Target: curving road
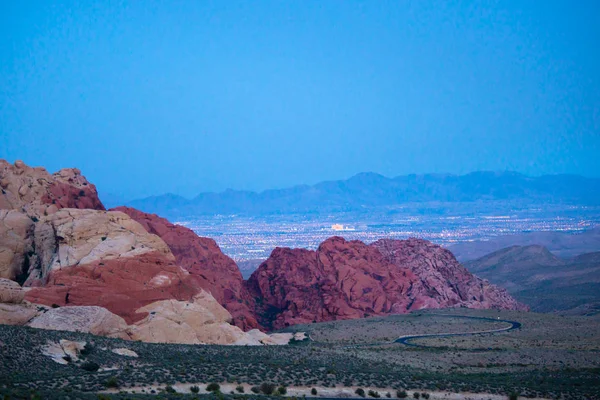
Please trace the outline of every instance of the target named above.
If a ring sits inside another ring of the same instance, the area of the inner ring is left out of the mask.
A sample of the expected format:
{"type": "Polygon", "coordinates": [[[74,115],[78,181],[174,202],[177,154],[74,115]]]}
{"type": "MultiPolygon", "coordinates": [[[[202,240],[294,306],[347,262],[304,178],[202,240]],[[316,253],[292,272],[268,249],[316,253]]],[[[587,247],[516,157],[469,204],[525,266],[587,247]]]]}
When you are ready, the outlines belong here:
{"type": "Polygon", "coordinates": [[[424,334],[416,335],[408,335],[400,337],[393,342],[409,346],[427,348],[439,347],[437,346],[432,346],[410,343],[412,339],[426,338],[445,337],[464,336],[493,333],[506,332],[521,328],[522,324],[520,322],[508,320],[498,319],[483,317],[464,316],[454,315],[437,315],[435,316],[443,317],[460,318],[480,320],[492,322],[501,322],[509,324],[509,326],[502,328],[489,330],[469,332],[453,333],[424,334]]]}
{"type": "Polygon", "coordinates": [[[492,322],[502,322],[510,325],[503,328],[489,330],[469,332],[451,333],[423,334],[402,336],[390,342],[380,342],[356,344],[343,346],[343,347],[348,348],[369,347],[397,343],[409,346],[425,348],[435,348],[440,346],[432,346],[410,343],[412,339],[442,337],[465,336],[481,334],[488,334],[506,332],[521,328],[523,326],[520,322],[508,320],[483,317],[441,314],[431,314],[431,316],[439,317],[456,318],[471,319],[492,322]]]}

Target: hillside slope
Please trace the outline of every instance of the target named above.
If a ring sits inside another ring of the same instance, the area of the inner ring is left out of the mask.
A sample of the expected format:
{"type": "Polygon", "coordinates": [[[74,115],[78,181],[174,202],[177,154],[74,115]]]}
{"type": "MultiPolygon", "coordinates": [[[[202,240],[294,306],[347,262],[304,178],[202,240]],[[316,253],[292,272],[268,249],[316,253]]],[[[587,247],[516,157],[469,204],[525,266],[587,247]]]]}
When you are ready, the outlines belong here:
{"type": "Polygon", "coordinates": [[[478,259],[465,263],[466,267],[472,272],[496,284],[506,288],[515,298],[531,306],[533,311],[544,312],[551,312],[556,311],[578,313],[593,313],[595,309],[600,309],[600,252],[584,254],[574,258],[564,259],[554,256],[547,248],[537,245],[529,246],[514,246],[496,251],[478,259]]]}

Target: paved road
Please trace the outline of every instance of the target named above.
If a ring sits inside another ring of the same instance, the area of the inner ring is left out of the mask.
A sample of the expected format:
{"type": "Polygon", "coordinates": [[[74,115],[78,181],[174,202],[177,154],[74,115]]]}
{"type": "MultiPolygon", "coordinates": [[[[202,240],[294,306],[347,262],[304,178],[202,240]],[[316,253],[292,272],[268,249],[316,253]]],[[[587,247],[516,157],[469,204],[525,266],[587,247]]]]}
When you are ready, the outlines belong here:
{"type": "Polygon", "coordinates": [[[507,332],[512,330],[519,329],[522,325],[520,322],[508,320],[480,317],[440,314],[431,314],[431,316],[439,317],[471,319],[492,322],[501,322],[509,324],[508,326],[502,328],[489,330],[468,332],[452,333],[423,334],[402,336],[391,342],[381,342],[357,344],[344,346],[342,347],[351,348],[378,346],[388,344],[397,343],[409,346],[425,348],[434,348],[439,346],[432,346],[416,344],[410,342],[411,340],[421,338],[447,337],[460,336],[465,336],[481,334],[489,334],[503,332],[507,332]]]}
{"type": "Polygon", "coordinates": [[[409,335],[403,336],[395,340],[394,342],[409,346],[426,348],[427,347],[438,347],[436,346],[431,346],[415,344],[410,342],[412,340],[422,338],[448,337],[461,336],[465,336],[481,334],[487,334],[503,332],[507,332],[512,330],[519,329],[522,325],[520,322],[508,320],[490,318],[452,315],[435,315],[441,317],[459,318],[480,320],[492,322],[501,322],[509,324],[509,326],[503,328],[481,331],[454,333],[427,334],[415,335],[409,335]]]}

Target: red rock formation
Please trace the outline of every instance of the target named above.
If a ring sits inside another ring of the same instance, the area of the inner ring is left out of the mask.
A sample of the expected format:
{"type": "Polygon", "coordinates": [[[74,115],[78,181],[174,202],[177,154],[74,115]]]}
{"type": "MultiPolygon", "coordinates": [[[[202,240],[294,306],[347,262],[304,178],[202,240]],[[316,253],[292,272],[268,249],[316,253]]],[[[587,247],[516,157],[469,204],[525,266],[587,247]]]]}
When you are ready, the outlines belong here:
{"type": "Polygon", "coordinates": [[[172,299],[189,301],[198,291],[194,281],[188,273],[174,263],[172,259],[159,252],[151,252],[136,256],[109,260],[101,260],[86,264],[51,271],[46,286],[32,288],[26,294],[25,299],[33,303],[63,306],[101,306],[124,318],[129,325],[144,318],[147,314],[135,313],[135,310],[156,301],[172,299]]]}
{"type": "Polygon", "coordinates": [[[408,268],[420,279],[413,283],[410,295],[414,295],[415,301],[412,308],[435,308],[455,306],[484,309],[501,309],[524,310],[529,309],[524,305],[520,304],[508,294],[505,290],[475,276],[459,263],[450,251],[425,240],[412,238],[407,240],[382,239],[372,243],[371,247],[377,248],[390,262],[399,267],[408,268]]]}
{"type": "Polygon", "coordinates": [[[235,262],[224,254],[213,239],[198,236],[191,230],[185,227],[173,224],[155,214],[150,214],[128,207],[118,207],[111,210],[124,212],[145,227],[148,232],[159,236],[166,242],[176,259],[177,263],[191,273],[200,287],[212,293],[216,300],[232,314],[235,324],[245,330],[256,328],[258,324],[247,304],[252,304],[252,300],[248,295],[244,286],[242,276],[235,262]]]}
{"type": "Polygon", "coordinates": [[[94,185],[88,182],[77,168],[63,169],[51,175],[42,167],[31,168],[20,161],[11,164],[4,160],[0,160],[0,209],[14,209],[21,210],[32,216],[39,216],[54,212],[62,208],[71,208],[105,210],[105,209],[98,197],[97,191],[94,185]]]}
{"type": "Polygon", "coordinates": [[[276,248],[271,255],[252,275],[247,284],[250,291],[257,299],[256,312],[263,326],[276,329],[295,324],[316,321],[359,318],[369,315],[381,315],[407,312],[414,309],[460,306],[483,308],[519,309],[523,308],[504,291],[474,277],[459,264],[449,252],[426,241],[412,239],[407,241],[387,240],[377,242],[369,246],[359,241],[347,241],[339,237],[333,237],[322,243],[316,251],[298,249],[276,248]]]}

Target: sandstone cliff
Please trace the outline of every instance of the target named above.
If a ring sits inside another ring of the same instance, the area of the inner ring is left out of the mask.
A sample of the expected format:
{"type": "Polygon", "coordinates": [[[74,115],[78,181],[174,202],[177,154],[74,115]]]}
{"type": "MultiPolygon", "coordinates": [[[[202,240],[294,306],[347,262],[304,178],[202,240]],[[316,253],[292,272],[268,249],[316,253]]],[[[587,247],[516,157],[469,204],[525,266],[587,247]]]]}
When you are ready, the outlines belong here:
{"type": "Polygon", "coordinates": [[[404,241],[396,240],[382,240],[369,245],[359,241],[347,241],[339,237],[333,237],[322,243],[316,251],[300,249],[276,248],[271,255],[252,275],[247,284],[250,291],[257,299],[256,312],[262,325],[269,328],[281,328],[293,324],[342,319],[360,318],[371,315],[382,315],[426,308],[459,307],[511,309],[525,309],[503,290],[473,276],[457,262],[451,253],[427,241],[412,239],[404,241]]]}
{"type": "Polygon", "coordinates": [[[211,293],[219,303],[225,307],[232,315],[234,324],[245,330],[257,328],[257,322],[248,306],[249,296],[243,284],[243,278],[235,262],[223,253],[213,239],[198,236],[188,228],[170,223],[169,221],[154,214],[148,214],[129,207],[118,207],[111,210],[125,213],[138,222],[150,233],[157,235],[166,242],[175,257],[177,264],[187,270],[199,287],[211,293]]]}
{"type": "Polygon", "coordinates": [[[98,197],[97,191],[94,185],[88,182],[77,168],[62,169],[54,174],[50,174],[42,167],[31,168],[20,161],[11,164],[4,160],[0,160],[0,209],[12,209],[22,211],[31,216],[47,215],[61,208],[95,209],[104,211],[104,207],[98,197]]]}

